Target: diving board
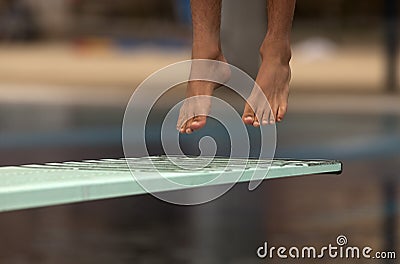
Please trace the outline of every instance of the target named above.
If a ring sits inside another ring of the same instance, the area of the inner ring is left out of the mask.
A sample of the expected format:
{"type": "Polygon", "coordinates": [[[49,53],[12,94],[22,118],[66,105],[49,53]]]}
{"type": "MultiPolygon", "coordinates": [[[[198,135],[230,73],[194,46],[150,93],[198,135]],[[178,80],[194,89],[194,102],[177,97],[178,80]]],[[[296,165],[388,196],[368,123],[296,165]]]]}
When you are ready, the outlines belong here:
{"type": "MultiPolygon", "coordinates": [[[[143,194],[147,193],[133,177],[127,163],[127,158],[115,159],[90,160],[75,162],[52,163],[33,165],[12,166],[0,168],[0,212],[87,201],[143,194]]],[[[147,173],[149,180],[161,182],[161,176],[173,181],[177,179],[183,182],[189,182],[193,185],[206,183],[202,186],[209,186],[213,184],[206,181],[222,173],[230,173],[235,172],[235,164],[240,165],[245,164],[245,169],[238,182],[246,182],[250,180],[258,163],[257,171],[265,171],[267,179],[317,174],[340,174],[342,170],[342,162],[331,160],[302,160],[280,159],[271,160],[214,158],[208,166],[198,170],[191,170],[183,169],[175,165],[174,159],[179,159],[189,165],[197,160],[185,157],[174,157],[156,156],[142,158],[132,158],[128,159],[133,174],[138,173],[147,173]],[[230,162],[229,169],[225,166],[230,162]],[[159,173],[154,172],[156,168],[159,173]]],[[[188,189],[193,187],[183,185],[175,188],[163,188],[162,184],[156,189],[150,191],[154,192],[171,191],[181,189],[188,189]]]]}

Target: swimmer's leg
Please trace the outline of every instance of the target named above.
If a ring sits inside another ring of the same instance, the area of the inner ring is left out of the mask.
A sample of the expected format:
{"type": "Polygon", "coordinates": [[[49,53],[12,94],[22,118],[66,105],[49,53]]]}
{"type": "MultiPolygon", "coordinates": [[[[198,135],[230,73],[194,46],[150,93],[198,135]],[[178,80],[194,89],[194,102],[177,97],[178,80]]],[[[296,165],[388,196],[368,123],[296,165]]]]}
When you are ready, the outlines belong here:
{"type": "MultiPolygon", "coordinates": [[[[220,38],[221,12],[221,0],[191,0],[191,5],[193,25],[192,59],[206,59],[226,62],[225,58],[222,53],[220,38]]],[[[207,96],[211,96],[215,88],[219,87],[220,84],[204,81],[192,81],[187,84],[186,97],[190,99],[184,102],[181,108],[177,124],[177,129],[182,133],[191,133],[195,130],[202,128],[206,123],[206,118],[209,113],[211,102],[209,97],[201,97],[202,95],[207,96]],[[190,97],[194,97],[191,101],[190,97]]],[[[218,74],[218,79],[225,75],[228,79],[230,74],[228,66],[223,67],[219,64],[212,64],[213,68],[201,69],[198,71],[210,71],[218,74]]],[[[203,76],[207,76],[206,72],[203,76]]]]}
{"type": "Polygon", "coordinates": [[[262,62],[256,80],[256,82],[261,89],[254,88],[245,106],[243,117],[243,121],[247,124],[255,126],[259,126],[263,124],[273,123],[282,121],[287,110],[289,91],[289,83],[291,76],[291,72],[289,62],[291,58],[290,39],[290,35],[295,5],[295,0],[268,0],[268,31],[261,46],[260,51],[262,62]],[[264,93],[269,102],[270,106],[264,100],[260,99],[260,92],[264,93]]]}

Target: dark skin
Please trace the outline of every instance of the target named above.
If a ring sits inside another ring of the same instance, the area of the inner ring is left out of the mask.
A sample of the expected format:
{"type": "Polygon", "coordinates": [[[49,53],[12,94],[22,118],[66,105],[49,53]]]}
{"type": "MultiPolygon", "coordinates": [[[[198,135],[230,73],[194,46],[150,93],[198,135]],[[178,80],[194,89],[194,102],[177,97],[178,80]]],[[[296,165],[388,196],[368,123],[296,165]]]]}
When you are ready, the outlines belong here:
{"type": "MultiPolygon", "coordinates": [[[[244,123],[256,127],[282,121],[287,110],[291,72],[289,64],[291,58],[290,35],[295,6],[295,0],[267,0],[268,10],[268,30],[260,49],[262,62],[255,81],[261,89],[254,89],[245,104],[242,118],[244,123]],[[267,102],[258,93],[262,92],[268,100],[267,102]]],[[[220,31],[221,17],[221,0],[191,0],[193,27],[192,59],[208,59],[226,62],[221,49],[220,31]]],[[[186,93],[187,98],[195,98],[184,103],[181,109],[178,120],[177,129],[182,133],[190,133],[203,127],[206,123],[206,117],[209,112],[210,106],[210,99],[193,97],[203,95],[210,96],[218,85],[212,82],[198,81],[190,81],[186,93]]],[[[222,69],[212,69],[228,76],[228,70],[222,69]]]]}

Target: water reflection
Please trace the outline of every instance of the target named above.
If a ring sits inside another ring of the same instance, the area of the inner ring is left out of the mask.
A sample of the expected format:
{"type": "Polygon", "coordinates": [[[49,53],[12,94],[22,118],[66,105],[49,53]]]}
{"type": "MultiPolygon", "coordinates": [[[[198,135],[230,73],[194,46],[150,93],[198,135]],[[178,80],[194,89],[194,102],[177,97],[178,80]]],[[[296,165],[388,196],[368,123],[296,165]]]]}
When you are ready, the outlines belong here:
{"type": "MultiPolygon", "coordinates": [[[[246,184],[239,184],[224,196],[209,204],[191,207],[172,206],[146,195],[84,203],[5,213],[0,214],[0,231],[2,235],[0,257],[0,263],[219,263],[260,263],[255,250],[265,241],[278,245],[308,245],[321,246],[334,242],[338,234],[345,234],[352,245],[359,246],[367,245],[377,250],[395,250],[398,246],[396,239],[400,236],[397,227],[399,222],[398,197],[399,146],[398,141],[400,118],[395,116],[289,114],[286,122],[278,126],[279,139],[277,156],[304,158],[335,158],[344,159],[344,173],[340,176],[325,175],[265,181],[256,191],[248,192],[246,184]]],[[[26,108],[2,106],[0,118],[2,125],[0,148],[2,164],[11,164],[92,158],[121,157],[120,124],[124,109],[34,107],[26,108]],[[14,148],[10,142],[19,142],[19,138],[25,140],[14,148]],[[37,138],[42,133],[48,137],[37,138]]],[[[344,263],[349,261],[337,259],[327,263],[344,263]]],[[[268,263],[280,262],[275,258],[268,263]]],[[[306,260],[300,263],[314,263],[306,260]]]]}

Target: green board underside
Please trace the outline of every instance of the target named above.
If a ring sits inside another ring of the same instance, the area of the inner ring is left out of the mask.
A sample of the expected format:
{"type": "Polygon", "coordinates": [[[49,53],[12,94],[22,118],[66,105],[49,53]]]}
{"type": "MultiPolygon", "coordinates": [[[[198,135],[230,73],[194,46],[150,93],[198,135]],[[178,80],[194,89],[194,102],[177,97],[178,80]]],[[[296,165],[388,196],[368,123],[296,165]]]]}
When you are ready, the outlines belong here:
{"type": "MultiPolygon", "coordinates": [[[[181,169],[167,160],[163,157],[128,159],[131,170],[129,170],[126,159],[114,159],[94,160],[78,162],[52,163],[41,165],[29,165],[0,168],[0,211],[7,211],[103,199],[145,194],[149,192],[155,192],[170,191],[238,182],[246,182],[252,180],[257,166],[257,178],[268,179],[316,174],[336,173],[340,174],[343,165],[338,161],[318,160],[301,161],[297,160],[279,160],[269,161],[252,160],[249,162],[237,159],[236,163],[227,165],[228,159],[215,159],[209,166],[196,170],[181,169]],[[143,181],[148,181],[151,187],[148,191],[144,190],[134,177],[132,173],[143,181]],[[164,178],[180,184],[166,185],[164,178]],[[218,177],[222,173],[224,177],[218,177]]],[[[180,162],[183,158],[178,158],[180,162]]]]}

